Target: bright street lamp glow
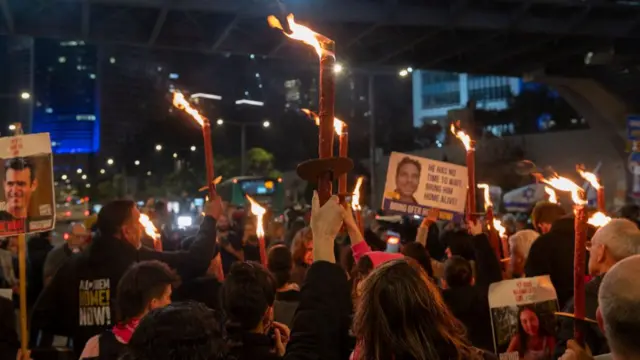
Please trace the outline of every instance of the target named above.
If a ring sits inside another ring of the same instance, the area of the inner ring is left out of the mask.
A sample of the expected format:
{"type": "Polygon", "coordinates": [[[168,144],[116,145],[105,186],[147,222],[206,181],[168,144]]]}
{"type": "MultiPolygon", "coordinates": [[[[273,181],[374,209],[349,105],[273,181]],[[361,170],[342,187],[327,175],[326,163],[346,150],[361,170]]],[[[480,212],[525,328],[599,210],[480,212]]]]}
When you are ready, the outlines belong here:
{"type": "Polygon", "coordinates": [[[163,147],[162,146],[161,144],[157,144],[155,147],[156,152],[157,151],[161,151],[163,147]]]}
{"type": "Polygon", "coordinates": [[[21,95],[20,95],[23,100],[26,100],[30,99],[31,95],[29,92],[22,92],[21,95]]]}
{"type": "Polygon", "coordinates": [[[336,63],[333,69],[334,73],[338,74],[342,72],[343,70],[343,65],[339,63],[336,63]]]}
{"type": "Polygon", "coordinates": [[[191,146],[190,149],[193,153],[194,152],[196,151],[196,146],[191,146]]]}
{"type": "Polygon", "coordinates": [[[412,67],[408,67],[406,70],[410,73],[414,72],[413,71],[413,68],[412,67]]]}
{"type": "Polygon", "coordinates": [[[68,178],[66,174],[63,174],[61,177],[62,180],[67,180],[67,178],[68,178]]]}
{"type": "Polygon", "coordinates": [[[79,168],[75,171],[79,174],[80,174],[84,171],[80,168],[79,168]]]}
{"type": "Polygon", "coordinates": [[[92,185],[88,183],[84,186],[87,188],[90,188],[91,186],[92,185]]]}
{"type": "Polygon", "coordinates": [[[406,69],[402,69],[399,73],[399,76],[404,77],[406,77],[408,75],[408,71],[406,69]]]}
{"type": "Polygon", "coordinates": [[[87,178],[87,175],[85,174],[83,174],[81,178],[84,180],[88,179],[87,178]]]}
{"type": "Polygon", "coordinates": [[[105,169],[101,169],[100,172],[100,174],[105,174],[106,172],[106,170],[105,169]]]}
{"type": "Polygon", "coordinates": [[[150,172],[149,170],[147,173],[147,176],[151,176],[152,174],[151,170],[150,172]]]}
{"type": "Polygon", "coordinates": [[[109,165],[113,165],[114,164],[114,160],[111,158],[110,157],[107,161],[108,166],[109,165]]]}
{"type": "Polygon", "coordinates": [[[10,124],[9,126],[9,130],[14,131],[16,130],[16,125],[14,124],[10,124]]]}
{"type": "Polygon", "coordinates": [[[173,157],[174,159],[178,157],[178,154],[177,153],[173,153],[173,157]]]}
{"type": "Polygon", "coordinates": [[[138,166],[140,165],[140,161],[139,160],[135,160],[134,163],[137,167],[138,166]]]}
{"type": "Polygon", "coordinates": [[[220,119],[217,119],[216,124],[220,126],[221,125],[223,125],[224,121],[222,118],[218,118],[220,119]]]}
{"type": "Polygon", "coordinates": [[[270,122],[267,120],[265,121],[264,121],[262,125],[264,126],[262,127],[268,128],[270,126],[270,122]]]}

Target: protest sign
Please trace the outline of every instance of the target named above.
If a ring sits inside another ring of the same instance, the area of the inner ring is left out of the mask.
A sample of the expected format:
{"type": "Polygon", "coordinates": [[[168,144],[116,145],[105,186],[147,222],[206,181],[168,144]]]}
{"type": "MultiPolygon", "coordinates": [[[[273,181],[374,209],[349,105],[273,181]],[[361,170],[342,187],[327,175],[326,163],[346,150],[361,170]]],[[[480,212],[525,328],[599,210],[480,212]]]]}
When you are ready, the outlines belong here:
{"type": "Polygon", "coordinates": [[[538,359],[552,359],[556,341],[556,334],[555,313],[558,309],[556,292],[552,284],[549,276],[538,276],[540,277],[513,279],[491,284],[489,290],[489,303],[491,315],[495,350],[501,360],[538,359]],[[533,338],[541,341],[527,341],[533,338]]]}
{"type": "Polygon", "coordinates": [[[392,212],[413,215],[426,216],[430,208],[440,209],[440,220],[460,220],[464,216],[468,180],[466,167],[401,153],[394,152],[390,155],[382,207],[385,210],[392,212]]]}
{"type": "Polygon", "coordinates": [[[11,236],[23,233],[32,233],[52,230],[55,222],[55,200],[54,195],[51,145],[48,132],[39,134],[23,135],[0,138],[0,159],[3,165],[3,169],[0,173],[0,179],[3,189],[0,193],[0,236],[11,236]]]}

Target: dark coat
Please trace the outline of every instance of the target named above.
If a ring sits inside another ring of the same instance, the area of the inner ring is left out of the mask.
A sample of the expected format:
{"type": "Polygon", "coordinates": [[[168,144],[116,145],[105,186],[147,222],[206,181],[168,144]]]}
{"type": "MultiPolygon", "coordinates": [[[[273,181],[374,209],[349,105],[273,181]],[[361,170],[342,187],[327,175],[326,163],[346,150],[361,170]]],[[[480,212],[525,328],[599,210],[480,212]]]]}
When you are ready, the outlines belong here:
{"type": "Polygon", "coordinates": [[[492,335],[492,329],[488,299],[488,289],[469,285],[467,286],[447,289],[442,292],[443,298],[445,302],[453,314],[467,329],[467,337],[475,347],[486,350],[492,351],[494,347],[492,335]]]}
{"type": "Polygon", "coordinates": [[[274,346],[273,340],[268,335],[252,333],[243,333],[237,338],[235,343],[229,349],[227,360],[278,360],[283,358],[273,352],[274,346]]]}
{"type": "Polygon", "coordinates": [[[20,343],[16,329],[16,318],[13,303],[12,301],[2,297],[0,297],[0,359],[8,359],[12,360],[16,358],[17,353],[20,347],[20,343]]]}
{"type": "Polygon", "coordinates": [[[44,265],[48,254],[53,248],[48,238],[48,232],[31,238],[27,243],[28,258],[27,275],[27,299],[29,305],[33,305],[44,288],[44,265]]]}
{"type": "Polygon", "coordinates": [[[118,282],[127,269],[134,263],[149,260],[160,260],[184,275],[201,275],[206,271],[214,254],[216,233],[216,221],[210,217],[206,217],[201,225],[195,241],[188,251],[166,252],[158,252],[144,248],[138,249],[125,241],[119,239],[101,236],[95,239],[87,250],[70,258],[56,274],[49,285],[43,292],[35,306],[30,329],[34,331],[44,330],[49,333],[73,337],[75,352],[79,354],[89,338],[107,329],[116,323],[115,295],[118,282]]]}

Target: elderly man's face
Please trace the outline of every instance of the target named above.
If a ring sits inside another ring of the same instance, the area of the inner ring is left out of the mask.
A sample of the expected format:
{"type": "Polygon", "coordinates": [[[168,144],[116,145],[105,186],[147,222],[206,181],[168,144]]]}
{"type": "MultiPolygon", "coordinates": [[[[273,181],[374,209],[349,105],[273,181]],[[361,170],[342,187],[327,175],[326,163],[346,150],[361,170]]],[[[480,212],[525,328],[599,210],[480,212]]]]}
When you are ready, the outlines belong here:
{"type": "Polygon", "coordinates": [[[37,180],[31,181],[31,169],[26,168],[22,170],[8,169],[5,176],[4,187],[5,195],[7,202],[7,211],[14,216],[20,218],[26,217],[30,199],[37,186],[37,180]]]}
{"type": "Polygon", "coordinates": [[[413,164],[407,163],[398,168],[398,173],[396,179],[396,185],[399,193],[403,196],[413,196],[417,189],[419,184],[420,177],[420,173],[418,168],[413,164]]]}

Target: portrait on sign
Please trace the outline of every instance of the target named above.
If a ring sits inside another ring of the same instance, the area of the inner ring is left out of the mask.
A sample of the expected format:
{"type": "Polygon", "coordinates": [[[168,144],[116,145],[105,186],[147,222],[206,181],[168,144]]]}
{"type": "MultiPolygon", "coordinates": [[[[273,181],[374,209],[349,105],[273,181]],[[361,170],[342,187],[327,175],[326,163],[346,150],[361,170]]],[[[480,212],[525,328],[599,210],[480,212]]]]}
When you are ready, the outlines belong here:
{"type": "Polygon", "coordinates": [[[440,209],[440,219],[445,220],[451,220],[463,216],[466,199],[467,187],[467,171],[466,167],[411,155],[394,152],[390,155],[382,207],[382,208],[391,212],[423,216],[432,208],[440,209]]]}
{"type": "Polygon", "coordinates": [[[3,189],[0,193],[0,236],[8,236],[23,233],[29,233],[47,231],[53,229],[55,218],[55,203],[53,186],[52,159],[50,140],[48,134],[34,134],[0,138],[0,159],[2,166],[0,173],[0,181],[3,189]]]}

